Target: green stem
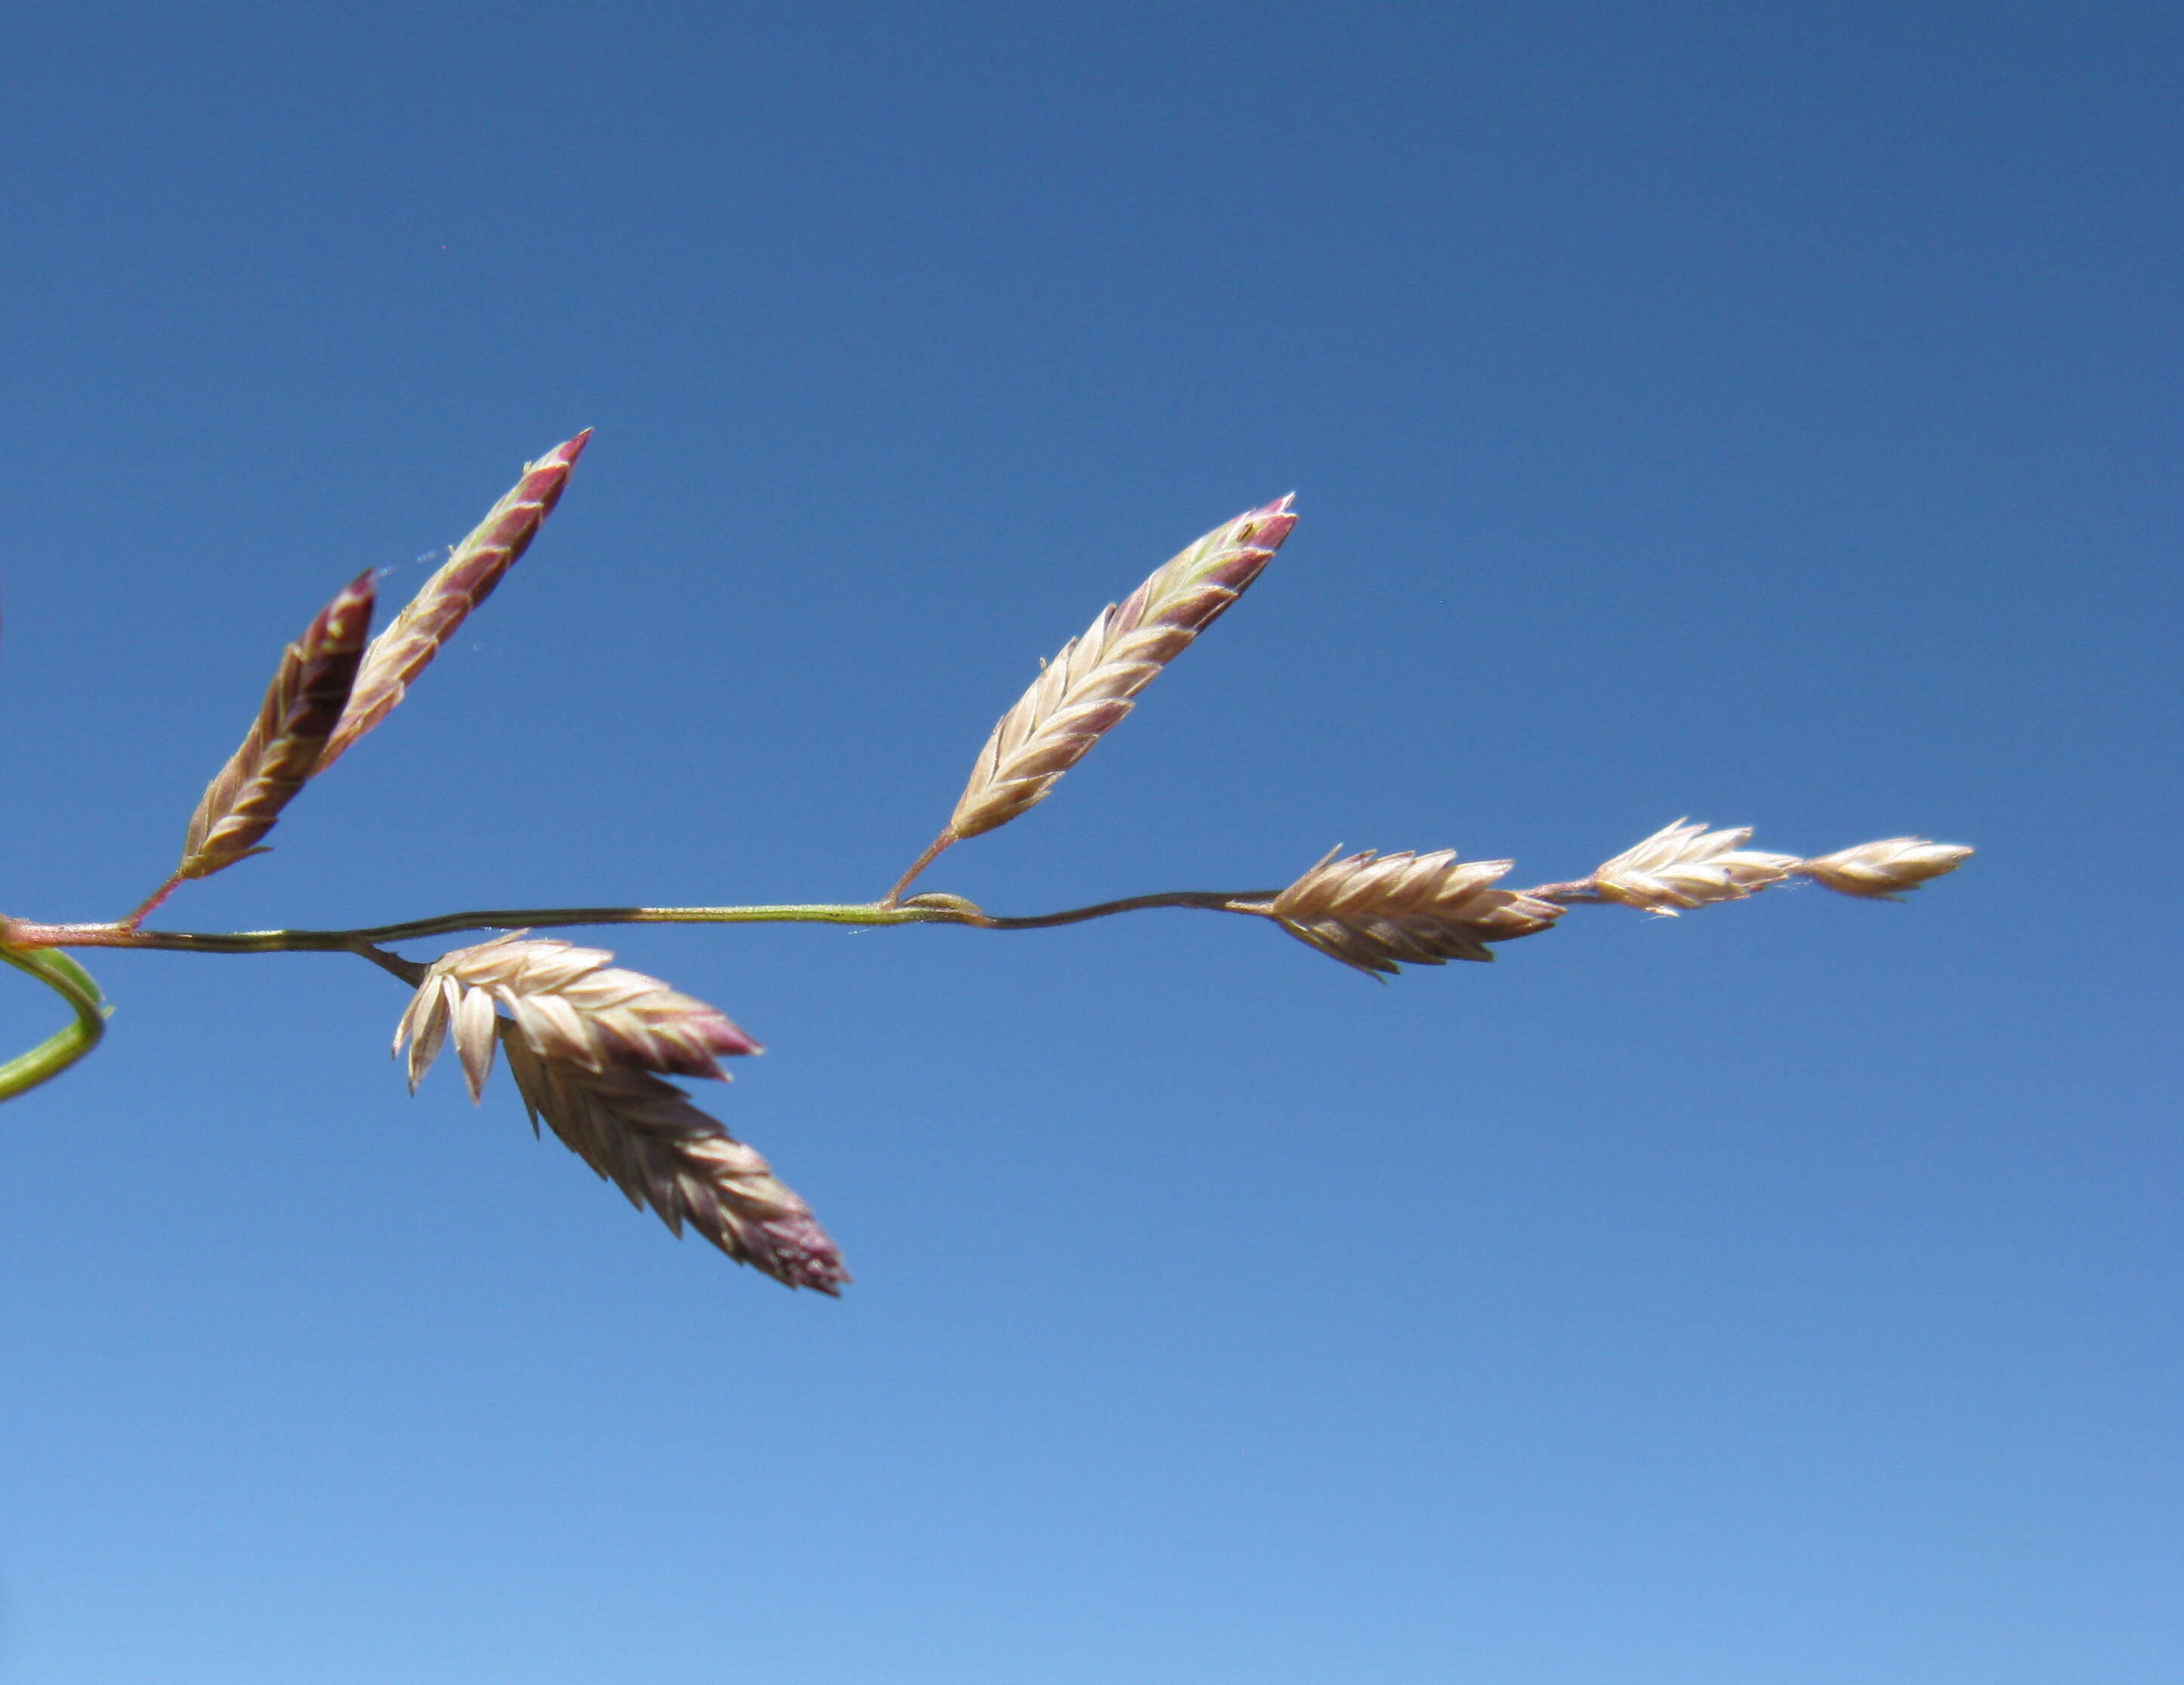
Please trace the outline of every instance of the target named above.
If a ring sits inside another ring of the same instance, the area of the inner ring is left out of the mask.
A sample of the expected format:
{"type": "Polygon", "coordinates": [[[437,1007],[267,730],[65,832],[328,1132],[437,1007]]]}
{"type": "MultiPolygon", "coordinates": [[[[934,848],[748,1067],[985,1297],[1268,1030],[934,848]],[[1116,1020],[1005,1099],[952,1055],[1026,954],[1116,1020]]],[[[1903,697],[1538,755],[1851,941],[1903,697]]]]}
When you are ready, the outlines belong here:
{"type": "Polygon", "coordinates": [[[45,924],[20,920],[7,921],[4,940],[18,948],[108,947],[235,954],[292,951],[345,951],[363,954],[380,945],[479,930],[635,924],[827,923],[865,927],[934,923],[1005,931],[1046,928],[1143,909],[1173,907],[1235,912],[1262,912],[1244,903],[1270,900],[1278,890],[1178,891],[1134,897],[1050,914],[1018,918],[994,918],[956,896],[918,896],[898,905],[816,903],[712,907],[561,907],[474,910],[374,927],[343,929],[283,929],[232,932],[165,931],[136,929],[127,923],[45,924]]]}
{"type": "Polygon", "coordinates": [[[0,1101],[8,1100],[58,1075],[91,1051],[103,1037],[107,1011],[98,984],[71,957],[53,951],[24,951],[0,946],[0,959],[38,979],[69,1002],[75,1014],[75,1020],[29,1052],[0,1065],[0,1101]]]}
{"type": "Polygon", "coordinates": [[[127,923],[42,924],[21,920],[8,921],[5,940],[20,948],[108,947],[226,953],[293,951],[361,951],[367,946],[481,929],[543,929],[614,924],[809,923],[874,926],[926,923],[980,923],[983,918],[967,904],[940,906],[915,902],[890,909],[869,904],[798,904],[716,907],[560,907],[472,910],[370,928],[343,929],[281,929],[232,932],[164,931],[131,928],[127,923]]]}

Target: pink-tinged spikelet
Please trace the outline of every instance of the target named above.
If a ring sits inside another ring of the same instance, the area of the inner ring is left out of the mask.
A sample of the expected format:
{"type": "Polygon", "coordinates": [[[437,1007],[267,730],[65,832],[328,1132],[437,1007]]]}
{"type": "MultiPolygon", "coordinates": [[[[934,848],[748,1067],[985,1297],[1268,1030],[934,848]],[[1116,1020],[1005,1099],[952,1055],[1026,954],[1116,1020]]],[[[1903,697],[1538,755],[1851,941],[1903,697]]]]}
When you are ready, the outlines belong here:
{"type": "Polygon", "coordinates": [[[1132,710],[1134,697],[1256,580],[1296,522],[1287,495],[1210,532],[1155,572],[1120,605],[1109,606],[1082,636],[1066,645],[1016,705],[1000,719],[981,752],[950,823],[950,834],[961,839],[994,829],[1041,801],[1056,781],[1132,710]]]}
{"type": "Polygon", "coordinates": [[[640,1208],[649,1207],[679,1236],[685,1222],[734,1260],[749,1264],[786,1284],[835,1296],[851,1279],[838,1250],[803,1200],[773,1175],[766,1159],[694,1105],[679,1090],[649,1073],[615,1065],[597,1071],[538,1054],[513,1024],[503,1024],[510,1067],[534,1124],[542,1117],[567,1147],[640,1208]]]}
{"type": "Polygon", "coordinates": [[[399,704],[408,688],[473,609],[483,603],[528,546],[555,506],[592,432],[588,428],[526,466],[521,477],[372,644],[365,656],[347,709],[320,755],[317,770],[323,771],[399,704]]]}
{"type": "Polygon", "coordinates": [[[234,755],[207,787],[189,823],[177,879],[202,878],[254,853],[281,812],[321,764],[320,756],[352,694],[368,633],[375,595],[369,572],[345,587],[287,650],[254,723],[234,755]]]}

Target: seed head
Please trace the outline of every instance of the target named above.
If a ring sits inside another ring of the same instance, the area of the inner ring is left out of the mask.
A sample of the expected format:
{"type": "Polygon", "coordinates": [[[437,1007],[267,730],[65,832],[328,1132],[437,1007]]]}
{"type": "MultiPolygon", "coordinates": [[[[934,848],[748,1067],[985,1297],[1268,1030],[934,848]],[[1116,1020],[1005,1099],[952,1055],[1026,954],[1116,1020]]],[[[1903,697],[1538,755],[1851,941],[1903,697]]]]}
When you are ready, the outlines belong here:
{"type": "Polygon", "coordinates": [[[1600,867],[1592,875],[1591,884],[1604,898],[1667,916],[1708,904],[1741,898],[1781,881],[1797,862],[1797,857],[1742,849],[1752,834],[1750,827],[1708,833],[1703,825],[1679,820],[1600,867]]]}
{"type": "Polygon", "coordinates": [[[473,1100],[479,1098],[491,1068],[498,1027],[496,1006],[508,1011],[515,1031],[541,1057],[596,1074],[611,1068],[632,1068],[727,1080],[716,1056],[757,1053],[761,1046],[714,1008],[644,974],[610,966],[611,953],[516,932],[444,955],[428,968],[394,1035],[395,1054],[409,1043],[409,1078],[412,1091],[437,1056],[451,1026],[473,1100]]]}
{"type": "Polygon", "coordinates": [[[1152,574],[1122,605],[1107,607],[1083,636],[1067,644],[994,728],[981,752],[948,828],[954,838],[967,838],[994,829],[1042,801],[1056,781],[1133,709],[1134,697],[1251,585],[1296,523],[1285,496],[1210,532],[1152,574]]]}
{"type": "Polygon", "coordinates": [[[1897,837],[1864,844],[1798,862],[1791,870],[1839,893],[1869,899],[1897,899],[1929,880],[1955,870],[1975,851],[1969,846],[1940,844],[1915,837],[1897,837]]]}
{"type": "Polygon", "coordinates": [[[474,608],[483,603],[521,556],[555,506],[591,434],[588,429],[527,466],[519,482],[502,498],[366,650],[348,707],[320,756],[317,770],[323,771],[399,704],[411,683],[474,608]]]}
{"type": "Polygon", "coordinates": [[[1487,944],[1527,935],[1548,928],[1565,909],[1520,893],[1490,887],[1513,867],[1509,860],[1459,862],[1454,851],[1444,850],[1420,856],[1407,851],[1383,856],[1368,851],[1337,860],[1331,853],[1262,910],[1299,940],[1364,973],[1394,974],[1401,962],[1436,965],[1451,959],[1490,961],[1496,957],[1487,944]]]}
{"type": "Polygon", "coordinates": [[[259,851],[256,846],[320,764],[320,753],[351,695],[367,637],[375,597],[369,572],[344,588],[286,650],[254,723],[241,745],[208,786],[189,822],[177,878],[203,878],[259,851]]]}
{"type": "Polygon", "coordinates": [[[774,1176],[766,1158],[691,1103],[677,1088],[646,1072],[614,1065],[598,1070],[539,1055],[512,1024],[500,1025],[512,1074],[535,1127],[542,1116],[566,1146],[640,1208],[649,1207],[679,1236],[685,1222],[734,1260],[751,1265],[793,1288],[805,1287],[834,1297],[851,1280],[838,1248],[802,1199],[774,1176]]]}

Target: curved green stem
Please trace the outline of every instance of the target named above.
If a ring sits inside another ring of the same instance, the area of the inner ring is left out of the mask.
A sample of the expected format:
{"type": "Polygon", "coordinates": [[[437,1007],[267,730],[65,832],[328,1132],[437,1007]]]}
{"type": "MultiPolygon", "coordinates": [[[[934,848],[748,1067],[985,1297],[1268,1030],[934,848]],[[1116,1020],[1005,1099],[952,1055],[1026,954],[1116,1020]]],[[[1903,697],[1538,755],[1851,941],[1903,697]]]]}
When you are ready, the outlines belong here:
{"type": "Polygon", "coordinates": [[[0,946],[0,959],[38,979],[70,1003],[76,1019],[31,1051],[0,1065],[0,1101],[8,1100],[54,1077],[89,1052],[102,1038],[108,1011],[97,983],[78,962],[64,953],[49,950],[29,951],[0,946]]]}

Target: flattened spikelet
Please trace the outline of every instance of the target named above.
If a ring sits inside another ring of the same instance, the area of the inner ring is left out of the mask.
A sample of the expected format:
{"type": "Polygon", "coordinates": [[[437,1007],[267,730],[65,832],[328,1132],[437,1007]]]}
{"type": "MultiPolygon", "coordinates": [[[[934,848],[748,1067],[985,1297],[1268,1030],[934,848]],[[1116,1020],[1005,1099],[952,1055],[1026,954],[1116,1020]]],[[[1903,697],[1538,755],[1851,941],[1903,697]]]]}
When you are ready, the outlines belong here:
{"type": "Polygon", "coordinates": [[[318,770],[330,767],[354,742],[380,723],[404,698],[407,689],[472,610],[482,603],[522,554],[559,500],[575,462],[591,437],[588,428],[526,466],[522,477],[455,550],[445,563],[372,643],[365,658],[347,709],[320,755],[318,770]]]}
{"type": "Polygon", "coordinates": [[[428,968],[398,1028],[393,1049],[398,1056],[409,1045],[408,1077],[412,1091],[437,1056],[452,1026],[471,1097],[478,1099],[491,1068],[499,1006],[506,1009],[518,1034],[540,1057],[596,1074],[614,1068],[632,1068],[727,1080],[716,1057],[759,1052],[760,1045],[716,1010],[650,976],[610,965],[612,953],[515,932],[443,956],[428,968]]]}
{"type": "Polygon", "coordinates": [[[1382,856],[1368,851],[1337,860],[1331,854],[1262,909],[1301,940],[1364,973],[1394,974],[1403,962],[1438,965],[1450,959],[1490,961],[1496,957],[1486,944],[1527,935],[1548,928],[1565,910],[1558,905],[1490,886],[1512,868],[1510,860],[1459,862],[1454,851],[1442,850],[1420,856],[1407,851],[1382,856]]]}
{"type": "Polygon", "coordinates": [[[1708,904],[1741,898],[1784,880],[1797,857],[1742,849],[1752,834],[1750,827],[1708,833],[1703,824],[1679,820],[1598,868],[1590,881],[1603,898],[1668,916],[1708,904]]]}
{"type": "Polygon", "coordinates": [[[774,1177],[766,1159],[696,1108],[674,1086],[647,1073],[616,1067],[595,1071],[536,1054],[513,1025],[501,1026],[511,1072],[535,1126],[542,1116],[567,1147],[640,1208],[649,1206],[677,1236],[687,1223],[734,1260],[751,1265],[788,1286],[836,1295],[851,1279],[835,1246],[802,1199],[774,1177]]]}
{"type": "Polygon", "coordinates": [[[1868,843],[1798,862],[1791,870],[1839,893],[1869,899],[1897,899],[1929,880],[1955,870],[1975,851],[1969,846],[1939,844],[1918,837],[1897,837],[1868,843]]]}
{"type": "Polygon", "coordinates": [[[242,744],[208,786],[189,822],[177,878],[203,878],[257,851],[257,845],[320,763],[320,753],[351,695],[367,635],[375,597],[369,572],[347,585],[286,650],[256,718],[242,744]]]}
{"type": "Polygon", "coordinates": [[[1296,522],[1285,496],[1210,532],[1150,576],[1123,604],[1106,609],[1084,634],[1063,648],[1017,703],[999,721],[978,758],[950,823],[954,837],[970,837],[999,827],[1042,800],[1055,782],[1132,710],[1134,697],[1256,580],[1296,522]]]}

